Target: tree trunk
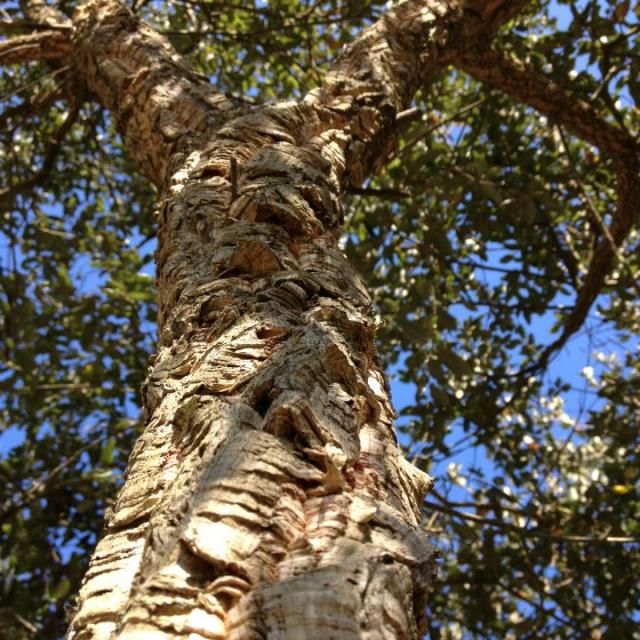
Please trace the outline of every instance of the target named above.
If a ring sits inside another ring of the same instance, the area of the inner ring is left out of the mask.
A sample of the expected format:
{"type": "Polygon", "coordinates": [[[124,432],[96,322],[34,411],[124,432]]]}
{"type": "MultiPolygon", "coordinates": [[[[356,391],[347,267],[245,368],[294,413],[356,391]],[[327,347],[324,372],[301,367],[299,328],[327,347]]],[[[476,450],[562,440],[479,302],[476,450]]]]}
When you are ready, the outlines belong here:
{"type": "Polygon", "coordinates": [[[106,530],[91,560],[67,638],[75,640],[168,638],[289,639],[420,638],[428,585],[433,572],[433,553],[419,527],[422,500],[431,480],[404,460],[395,438],[388,387],[375,355],[375,322],[367,289],[338,246],[344,191],[370,175],[393,147],[395,119],[425,78],[467,42],[495,28],[525,2],[494,2],[489,9],[466,11],[456,2],[410,0],[389,11],[383,20],[365,31],[338,60],[322,87],[298,102],[249,109],[215,93],[206,80],[187,67],[161,38],[113,0],[97,0],[79,9],[73,19],[75,51],[71,62],[103,104],[109,108],[133,155],[160,191],[158,264],[159,344],[143,390],[146,427],[131,456],[126,481],[106,519],[106,530]]]}

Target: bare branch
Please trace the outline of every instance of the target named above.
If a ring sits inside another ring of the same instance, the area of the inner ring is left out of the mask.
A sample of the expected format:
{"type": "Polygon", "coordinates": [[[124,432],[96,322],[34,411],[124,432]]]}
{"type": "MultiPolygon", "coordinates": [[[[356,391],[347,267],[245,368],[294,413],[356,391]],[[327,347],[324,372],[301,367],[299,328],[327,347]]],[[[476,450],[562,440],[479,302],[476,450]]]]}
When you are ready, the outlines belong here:
{"type": "Polygon", "coordinates": [[[481,81],[497,88],[520,102],[530,105],[554,122],[562,126],[577,136],[599,148],[601,152],[614,158],[630,158],[636,162],[640,145],[623,130],[606,121],[598,110],[585,101],[569,93],[554,81],[538,72],[534,67],[502,51],[492,49],[484,51],[474,51],[463,57],[455,64],[481,81]]]}
{"type": "Polygon", "coordinates": [[[0,131],[12,131],[16,129],[29,118],[50,106],[63,95],[61,87],[55,86],[53,89],[40,91],[33,99],[25,101],[17,105],[8,108],[0,114],[0,131]],[[20,122],[12,122],[16,118],[20,118],[20,122]]]}
{"type": "Polygon", "coordinates": [[[80,448],[67,458],[63,460],[58,465],[48,472],[33,480],[29,488],[23,491],[18,499],[7,499],[4,504],[0,505],[0,518],[5,519],[17,511],[26,507],[35,500],[41,497],[54,487],[54,483],[61,474],[77,461],[84,452],[88,451],[101,443],[107,436],[101,435],[80,448]]]}
{"type": "Polygon", "coordinates": [[[36,634],[40,632],[40,628],[36,625],[26,619],[18,613],[12,610],[11,614],[20,625],[26,629],[29,633],[36,634]]]}
{"type": "Polygon", "coordinates": [[[605,281],[613,266],[620,247],[638,219],[640,196],[640,181],[638,177],[639,166],[637,160],[634,164],[623,166],[618,162],[618,199],[617,206],[607,233],[601,239],[596,247],[583,283],[578,292],[575,305],[565,320],[562,333],[543,353],[542,364],[546,365],[550,357],[565,345],[567,341],[583,324],[593,303],[599,294],[605,281]]]}
{"type": "Polygon", "coordinates": [[[50,30],[67,31],[71,31],[71,26],[67,24],[50,24],[27,20],[20,20],[0,19],[0,31],[4,32],[11,31],[22,31],[26,30],[33,31],[45,31],[50,30]]]}
{"type": "Polygon", "coordinates": [[[10,38],[10,39],[0,42],[0,64],[14,64],[37,60],[48,60],[59,59],[71,53],[72,47],[69,37],[66,33],[54,30],[48,30],[10,38]]]}
{"type": "Polygon", "coordinates": [[[65,74],[70,68],[67,64],[54,70],[49,73],[39,77],[35,80],[25,83],[13,89],[11,93],[0,96],[0,102],[4,102],[13,96],[16,96],[25,92],[42,83],[53,80],[55,77],[58,83],[58,76],[65,74]]]}
{"type": "Polygon", "coordinates": [[[527,4],[526,0],[496,0],[490,4],[479,2],[470,9],[466,2],[440,0],[408,0],[395,6],[351,43],[338,58],[321,86],[306,96],[305,101],[341,114],[352,139],[347,150],[346,171],[342,180],[346,188],[360,185],[364,179],[383,165],[394,146],[397,129],[396,116],[408,108],[415,93],[434,72],[489,36],[502,22],[518,12],[527,4]]]}
{"type": "Polygon", "coordinates": [[[413,107],[408,109],[397,114],[396,119],[396,124],[400,127],[405,127],[410,123],[416,120],[420,120],[423,116],[423,112],[418,107],[413,107]]]}
{"type": "Polygon", "coordinates": [[[394,153],[394,157],[404,154],[420,142],[427,138],[430,134],[449,123],[457,121],[469,112],[484,102],[486,98],[480,98],[460,108],[457,112],[446,118],[437,121],[423,130],[419,131],[406,141],[402,147],[394,153]]]}
{"type": "Polygon", "coordinates": [[[204,136],[219,128],[239,106],[236,102],[218,93],[205,76],[192,69],[163,36],[154,31],[117,0],[93,0],[79,7],[73,18],[77,56],[74,60],[74,66],[98,97],[101,103],[109,109],[119,129],[123,134],[129,150],[147,176],[161,189],[172,170],[169,163],[184,160],[184,154],[205,143],[204,136]]]}
{"type": "Polygon", "coordinates": [[[20,0],[20,5],[24,14],[28,21],[34,22],[40,24],[45,24],[56,28],[65,27],[71,27],[71,21],[65,14],[54,7],[49,5],[43,0],[20,0]]]}
{"type": "Polygon", "coordinates": [[[584,544],[615,544],[636,543],[640,542],[640,536],[604,536],[600,537],[557,533],[552,533],[539,529],[529,528],[517,525],[509,521],[500,519],[490,518],[467,512],[462,512],[445,504],[425,500],[424,505],[431,510],[447,514],[458,519],[472,522],[478,525],[486,525],[513,531],[525,537],[538,538],[561,542],[570,542],[584,544]]]}
{"type": "Polygon", "coordinates": [[[397,189],[389,188],[361,188],[353,187],[348,190],[349,195],[365,196],[364,197],[370,196],[396,201],[410,196],[409,192],[397,189]]]}
{"type": "Polygon", "coordinates": [[[79,108],[77,104],[73,103],[64,121],[52,137],[46,149],[41,167],[29,178],[13,186],[0,190],[0,208],[5,210],[11,207],[15,198],[20,194],[26,192],[43,181],[49,174],[53,168],[56,159],[59,153],[62,142],[77,119],[79,108]]]}

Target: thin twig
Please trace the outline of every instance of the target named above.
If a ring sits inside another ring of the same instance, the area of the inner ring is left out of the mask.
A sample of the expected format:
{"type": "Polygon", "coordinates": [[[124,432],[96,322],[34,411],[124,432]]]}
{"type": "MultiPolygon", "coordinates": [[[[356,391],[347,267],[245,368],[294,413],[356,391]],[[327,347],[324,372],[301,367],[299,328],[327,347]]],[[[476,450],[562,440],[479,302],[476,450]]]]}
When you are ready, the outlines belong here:
{"type": "Polygon", "coordinates": [[[411,193],[401,190],[389,188],[362,188],[352,187],[347,190],[350,195],[369,196],[377,197],[379,198],[393,200],[401,199],[409,197],[411,193]]]}
{"type": "Polygon", "coordinates": [[[15,198],[20,194],[32,188],[42,182],[49,174],[52,169],[61,146],[62,142],[76,121],[79,112],[79,108],[77,104],[73,103],[68,114],[61,125],[51,138],[50,142],[45,152],[42,166],[29,178],[12,186],[0,191],[0,202],[7,208],[12,205],[15,198]]]}
{"type": "Polygon", "coordinates": [[[459,119],[474,109],[485,101],[485,98],[480,98],[462,108],[450,116],[434,123],[425,130],[417,132],[415,135],[407,140],[402,147],[398,149],[390,156],[389,160],[404,154],[419,142],[423,140],[434,131],[450,123],[459,119]]]}
{"type": "Polygon", "coordinates": [[[107,436],[101,435],[79,449],[74,453],[59,464],[47,474],[44,474],[32,482],[31,486],[24,492],[18,501],[10,499],[5,502],[0,509],[0,520],[23,508],[43,495],[51,485],[52,481],[71,465],[76,462],[81,455],[85,452],[104,441],[107,436]]]}
{"type": "Polygon", "coordinates": [[[464,512],[460,512],[444,505],[425,500],[423,504],[427,507],[455,517],[462,520],[466,520],[478,524],[484,524],[514,531],[523,536],[546,539],[562,542],[566,542],[586,544],[613,544],[640,543],[640,537],[636,536],[608,536],[598,537],[577,535],[554,534],[547,532],[518,526],[512,523],[492,518],[488,518],[475,514],[464,512]]]}

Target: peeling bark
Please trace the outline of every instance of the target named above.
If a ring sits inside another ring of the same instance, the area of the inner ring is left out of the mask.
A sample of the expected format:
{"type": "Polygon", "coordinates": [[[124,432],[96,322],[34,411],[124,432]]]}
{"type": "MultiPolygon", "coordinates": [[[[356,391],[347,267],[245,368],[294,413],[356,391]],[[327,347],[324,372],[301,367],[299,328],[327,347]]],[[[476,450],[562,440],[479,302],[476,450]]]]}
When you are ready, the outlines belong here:
{"type": "Polygon", "coordinates": [[[388,386],[376,358],[374,316],[365,286],[338,246],[344,191],[374,171],[393,147],[396,114],[406,107],[417,87],[468,40],[498,26],[500,9],[524,3],[494,2],[485,17],[457,2],[410,0],[391,10],[347,49],[323,85],[299,103],[284,103],[248,110],[232,103],[183,63],[165,41],[112,0],[96,0],[78,9],[73,20],[77,70],[110,110],[134,157],[160,190],[158,251],[159,343],[143,390],[146,427],[131,456],[127,475],[86,575],[68,637],[74,640],[200,638],[240,640],[420,638],[425,602],[434,567],[432,550],[419,527],[423,497],[432,480],[405,461],[395,438],[388,386]]]}

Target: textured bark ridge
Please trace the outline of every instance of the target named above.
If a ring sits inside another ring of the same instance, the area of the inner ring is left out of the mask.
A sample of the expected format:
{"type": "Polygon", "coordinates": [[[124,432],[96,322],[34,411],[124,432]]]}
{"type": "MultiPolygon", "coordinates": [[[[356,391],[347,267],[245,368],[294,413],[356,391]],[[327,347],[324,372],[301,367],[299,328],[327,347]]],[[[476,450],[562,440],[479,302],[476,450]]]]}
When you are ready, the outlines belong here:
{"type": "Polygon", "coordinates": [[[432,480],[405,461],[395,439],[387,384],[376,360],[371,302],[362,281],[338,247],[344,189],[367,176],[393,146],[395,114],[406,106],[416,88],[469,33],[480,33],[478,13],[465,14],[459,2],[405,2],[389,12],[347,49],[324,85],[300,102],[272,105],[249,111],[236,108],[185,66],[166,43],[112,0],[97,0],[80,9],[74,18],[78,70],[111,112],[145,173],[159,185],[158,224],[159,344],[144,389],[146,427],[132,454],[127,476],[88,570],[68,636],[72,640],[169,638],[250,640],[419,638],[434,555],[419,527],[422,499],[432,480]]]}
{"type": "Polygon", "coordinates": [[[183,161],[185,150],[196,146],[205,133],[216,129],[235,111],[241,108],[237,101],[216,93],[206,77],[192,69],[175,51],[164,37],[154,31],[138,18],[126,7],[113,0],[95,0],[77,8],[73,19],[76,56],[74,61],[103,105],[109,109],[125,139],[129,151],[147,177],[161,189],[171,171],[170,164],[175,166],[183,161]]]}

